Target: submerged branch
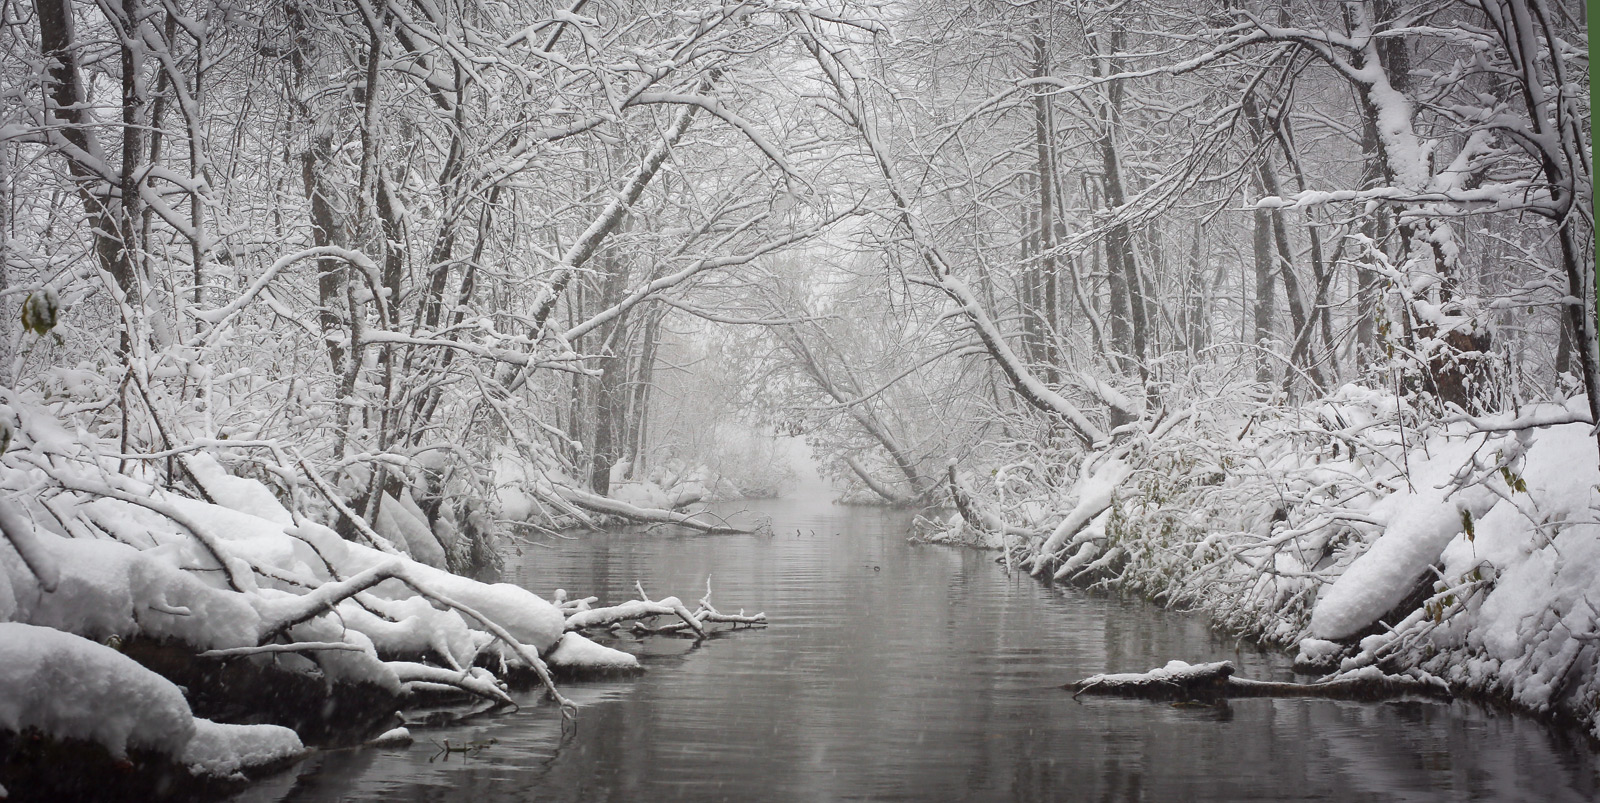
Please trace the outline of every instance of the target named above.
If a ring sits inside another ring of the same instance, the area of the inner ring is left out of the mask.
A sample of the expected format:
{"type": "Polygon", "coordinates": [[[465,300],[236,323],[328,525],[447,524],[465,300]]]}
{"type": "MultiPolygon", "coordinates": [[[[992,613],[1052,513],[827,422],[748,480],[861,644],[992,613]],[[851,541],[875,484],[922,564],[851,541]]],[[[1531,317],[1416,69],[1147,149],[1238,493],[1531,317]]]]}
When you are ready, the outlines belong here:
{"type": "Polygon", "coordinates": [[[1173,660],[1164,667],[1141,673],[1101,674],[1062,686],[1075,695],[1111,696],[1155,700],[1186,701],[1208,701],[1229,698],[1268,697],[1310,697],[1331,699],[1374,701],[1409,696],[1422,696],[1445,699],[1452,697],[1447,685],[1437,679],[1385,674],[1371,667],[1350,674],[1312,683],[1270,682],[1231,677],[1236,667],[1229,661],[1193,665],[1173,660]]]}

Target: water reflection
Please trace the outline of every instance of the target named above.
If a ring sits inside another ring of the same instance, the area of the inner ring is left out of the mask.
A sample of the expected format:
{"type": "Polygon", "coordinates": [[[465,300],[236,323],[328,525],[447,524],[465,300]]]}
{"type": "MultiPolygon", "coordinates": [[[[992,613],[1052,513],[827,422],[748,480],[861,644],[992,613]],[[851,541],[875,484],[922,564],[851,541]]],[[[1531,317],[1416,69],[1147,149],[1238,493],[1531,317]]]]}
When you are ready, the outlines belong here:
{"type": "Polygon", "coordinates": [[[870,509],[777,502],[748,505],[746,516],[772,516],[772,536],[700,536],[644,531],[592,535],[512,560],[505,578],[546,594],[559,587],[621,601],[639,580],[650,594],[698,598],[711,575],[715,603],[724,610],[766,611],[775,624],[765,631],[738,632],[698,646],[688,640],[620,638],[614,646],[640,654],[651,671],[637,679],[568,685],[566,692],[583,706],[579,733],[563,742],[553,710],[528,693],[522,713],[497,713],[463,725],[417,731],[419,744],[409,749],[370,749],[320,754],[239,798],[252,801],[415,800],[1031,800],[1140,801],[1409,799],[1588,801],[1600,791],[1594,754],[1533,722],[1458,703],[1353,704],[1311,700],[1242,700],[1223,707],[1200,708],[1115,700],[1074,700],[1057,686],[1093,672],[1143,670],[1172,658],[1238,661],[1252,677],[1287,677],[1285,661],[1217,639],[1196,619],[1009,576],[984,553],[906,544],[907,515],[870,509]],[[431,762],[431,740],[496,740],[496,745],[473,757],[431,762]]]}

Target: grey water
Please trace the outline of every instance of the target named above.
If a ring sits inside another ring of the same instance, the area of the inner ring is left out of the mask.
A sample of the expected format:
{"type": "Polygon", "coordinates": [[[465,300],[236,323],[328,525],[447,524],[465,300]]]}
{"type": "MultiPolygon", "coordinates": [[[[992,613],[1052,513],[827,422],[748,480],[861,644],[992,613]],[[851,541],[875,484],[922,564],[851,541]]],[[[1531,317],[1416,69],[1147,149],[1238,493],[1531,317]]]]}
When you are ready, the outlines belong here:
{"type": "Polygon", "coordinates": [[[634,597],[636,581],[653,597],[677,594],[692,606],[710,584],[719,610],[767,613],[772,625],[707,639],[615,637],[606,643],[639,655],[648,671],[637,677],[565,684],[563,691],[582,706],[576,732],[563,735],[556,709],[530,690],[520,712],[500,711],[442,727],[413,727],[414,746],[321,752],[237,797],[243,801],[629,801],[1030,800],[1105,801],[1380,800],[1591,801],[1600,797],[1598,756],[1581,739],[1527,718],[1463,702],[1352,703],[1322,700],[1252,699],[1213,709],[1128,700],[1075,699],[1059,685],[1099,672],[1145,670],[1171,661],[1235,660],[1246,677],[1291,679],[1286,660],[1214,635],[1199,619],[1138,602],[1045,585],[996,563],[992,553],[907,543],[910,513],[832,505],[815,498],[735,504],[736,519],[770,519],[772,535],[698,535],[663,529],[591,533],[508,557],[505,578],[548,597],[557,587],[613,603],[634,597]],[[433,742],[487,741],[495,743],[473,755],[437,758],[433,742]]]}

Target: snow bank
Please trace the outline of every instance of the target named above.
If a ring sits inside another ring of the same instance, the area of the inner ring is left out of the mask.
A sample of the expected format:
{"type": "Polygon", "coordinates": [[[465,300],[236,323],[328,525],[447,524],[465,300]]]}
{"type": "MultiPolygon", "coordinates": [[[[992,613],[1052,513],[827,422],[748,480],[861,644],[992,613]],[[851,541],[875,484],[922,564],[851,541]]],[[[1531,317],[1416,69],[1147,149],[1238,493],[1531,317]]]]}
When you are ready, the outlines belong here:
{"type": "Polygon", "coordinates": [[[1064,500],[1041,486],[1024,500],[1011,488],[991,490],[982,503],[1011,521],[1034,522],[1029,503],[1040,500],[1054,512],[1050,537],[1013,543],[1018,559],[1068,579],[1157,599],[1179,608],[1205,610],[1225,629],[1284,646],[1299,644],[1299,662],[1354,677],[1374,667],[1425,673],[1463,689],[1497,695],[1526,708],[1571,717],[1600,738],[1600,467],[1589,425],[1571,422],[1587,414],[1585,399],[1522,406],[1513,414],[1439,422],[1384,390],[1346,386],[1308,407],[1254,407],[1246,418],[1224,394],[1160,435],[1135,433],[1116,447],[1123,452],[1090,456],[1074,480],[1070,465],[1052,467],[1073,483],[1064,500]]]}
{"type": "MultiPolygon", "coordinates": [[[[310,676],[326,682],[326,704],[351,688],[345,684],[368,684],[397,698],[405,692],[397,668],[442,669],[442,684],[502,697],[501,682],[475,664],[499,651],[500,665],[519,665],[523,661],[491,632],[498,628],[538,654],[550,651],[564,633],[564,614],[544,599],[513,584],[486,584],[443,570],[443,546],[408,495],[386,497],[378,529],[422,561],[342,539],[336,532],[303,516],[292,516],[275,494],[258,480],[230,475],[222,463],[206,453],[185,454],[182,461],[208,500],[187,498],[161,484],[159,475],[137,462],[126,473],[117,472],[116,445],[80,430],[71,434],[41,405],[12,400],[12,411],[21,424],[12,459],[0,462],[0,498],[9,513],[0,543],[0,728],[36,728],[58,738],[94,740],[119,757],[131,748],[156,750],[196,774],[227,776],[295,754],[302,748],[294,731],[279,728],[226,726],[195,719],[180,688],[98,641],[153,642],[197,659],[254,663],[257,670],[310,676]],[[359,588],[342,583],[376,567],[390,567],[398,576],[359,588]],[[201,652],[236,651],[200,659],[201,652]],[[36,462],[14,454],[43,454],[36,462]],[[20,541],[29,559],[10,546],[20,541]]],[[[382,694],[352,700],[386,714],[382,694]]]]}

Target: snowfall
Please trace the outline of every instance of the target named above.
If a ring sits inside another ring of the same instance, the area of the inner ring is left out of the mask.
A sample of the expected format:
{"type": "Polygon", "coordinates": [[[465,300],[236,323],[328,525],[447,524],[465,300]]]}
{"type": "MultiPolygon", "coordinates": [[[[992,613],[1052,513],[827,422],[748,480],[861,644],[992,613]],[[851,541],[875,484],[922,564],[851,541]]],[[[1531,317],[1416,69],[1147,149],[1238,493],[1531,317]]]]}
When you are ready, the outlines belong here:
{"type": "MultiPolygon", "coordinates": [[[[939,538],[1007,548],[1006,559],[1037,575],[1133,592],[1209,613],[1220,627],[1297,650],[1301,664],[1329,675],[1401,671],[1577,722],[1597,739],[1600,561],[1600,471],[1581,401],[1531,406],[1492,420],[1465,417],[1429,427],[1393,396],[1351,386],[1312,409],[1245,421],[1193,409],[1082,461],[1066,496],[998,504],[966,486],[973,522],[957,515],[939,538]]],[[[308,748],[294,729],[268,724],[221,724],[195,715],[187,690],[123,653],[134,643],[176,647],[197,661],[245,662],[259,670],[318,679],[332,696],[363,688],[401,707],[410,699],[446,691],[509,704],[506,677],[530,670],[548,682],[548,667],[638,670],[635,657],[589,640],[578,631],[648,616],[678,616],[691,629],[722,621],[759,621],[720,615],[705,599],[694,612],[673,597],[596,608],[594,599],[543,598],[519,586],[478,582],[443,570],[449,527],[430,528],[411,498],[394,499],[361,540],[349,540],[287,507],[269,487],[225,461],[238,450],[200,446],[174,455],[206,499],[187,498],[120,464],[113,446],[67,424],[40,401],[12,396],[0,415],[13,432],[0,479],[0,730],[98,746],[116,760],[144,750],[197,778],[238,778],[291,761],[308,748]]],[[[369,739],[394,725],[373,722],[369,739]]]]}

